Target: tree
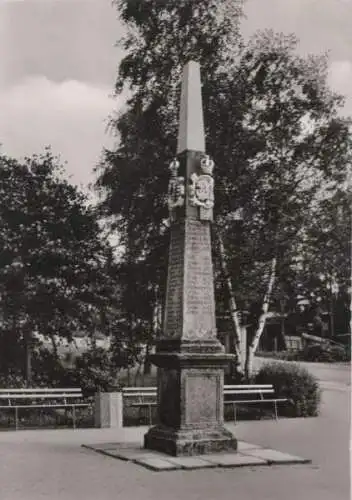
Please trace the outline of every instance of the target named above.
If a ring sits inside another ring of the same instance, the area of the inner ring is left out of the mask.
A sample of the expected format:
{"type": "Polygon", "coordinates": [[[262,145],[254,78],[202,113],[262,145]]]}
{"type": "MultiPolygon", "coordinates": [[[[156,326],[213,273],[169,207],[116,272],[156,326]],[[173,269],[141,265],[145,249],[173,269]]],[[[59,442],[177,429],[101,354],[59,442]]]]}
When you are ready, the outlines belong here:
{"type": "Polygon", "coordinates": [[[339,186],[329,199],[323,198],[315,208],[307,224],[302,247],[301,258],[297,261],[296,272],[296,282],[302,289],[306,290],[309,298],[313,306],[317,306],[329,314],[330,332],[333,337],[337,334],[348,334],[351,313],[350,309],[351,251],[351,239],[352,217],[351,207],[352,200],[350,191],[339,186]]]}
{"type": "MultiPolygon", "coordinates": [[[[115,151],[105,151],[105,157],[97,187],[102,195],[101,210],[104,215],[113,216],[111,230],[116,230],[125,252],[122,263],[135,278],[125,280],[124,293],[127,301],[131,299],[131,306],[141,318],[141,301],[136,308],[135,291],[144,291],[144,300],[150,300],[149,308],[143,308],[143,320],[150,325],[145,331],[154,332],[160,329],[161,306],[165,292],[167,262],[168,232],[166,197],[168,181],[167,164],[175,153],[177,130],[177,102],[180,90],[178,85],[183,63],[202,49],[201,63],[218,67],[225,66],[234,56],[232,39],[239,39],[239,18],[242,2],[226,1],[221,5],[213,0],[208,0],[198,3],[186,0],[176,3],[169,0],[163,3],[152,1],[132,3],[127,1],[115,2],[124,21],[129,29],[127,37],[120,42],[130,52],[121,63],[115,89],[118,94],[126,83],[134,91],[128,102],[127,111],[112,121],[111,127],[119,136],[121,146],[115,151]],[[143,272],[136,275],[134,268],[137,261],[143,272]],[[178,44],[174,45],[174,33],[178,33],[178,44]],[[194,36],[190,37],[190,28],[194,36]]],[[[126,316],[130,306],[124,301],[126,316]]],[[[215,76],[209,65],[209,75],[215,76]]]]}
{"type": "MultiPolygon", "coordinates": [[[[243,51],[233,81],[238,93],[242,83],[241,101],[243,112],[241,120],[242,130],[242,147],[251,149],[250,155],[243,151],[241,155],[244,160],[243,180],[233,177],[234,169],[225,169],[220,174],[221,192],[226,194],[229,201],[220,204],[224,211],[218,218],[227,235],[227,245],[230,261],[228,265],[237,277],[237,289],[233,291],[252,304],[252,329],[246,366],[247,376],[251,371],[253,357],[265,325],[270,303],[284,290],[288,272],[300,253],[306,227],[317,205],[321,205],[322,191],[328,189],[331,197],[346,176],[346,166],[351,160],[351,147],[350,122],[337,115],[343,99],[329,90],[326,83],[326,57],[301,58],[294,53],[298,41],[292,36],[276,36],[271,32],[264,32],[256,36],[243,51]],[[242,214],[240,224],[231,214],[231,202],[237,201],[242,214]]],[[[216,163],[229,167],[224,156],[216,163]]],[[[241,153],[241,144],[236,142],[237,151],[241,153]]],[[[216,130],[221,134],[220,125],[216,130]]]]}
{"type": "Polygon", "coordinates": [[[152,271],[144,281],[155,285],[163,298],[166,278],[166,258],[160,259],[160,251],[165,256],[168,240],[168,231],[166,198],[168,178],[167,166],[176,151],[178,97],[181,68],[188,59],[193,58],[201,62],[207,150],[215,161],[216,206],[215,211],[218,244],[214,248],[220,276],[228,287],[216,287],[227,294],[216,298],[228,302],[234,329],[234,349],[240,359],[239,349],[241,332],[240,309],[249,309],[252,327],[246,370],[250,374],[254,354],[264,327],[269,308],[284,286],[285,278],[299,252],[306,223],[324,185],[329,182],[332,190],[344,176],[346,163],[351,160],[351,141],[348,122],[337,115],[343,99],[329,91],[326,82],[326,57],[299,58],[295,52],[297,41],[294,37],[265,32],[256,36],[245,47],[239,34],[240,6],[233,14],[229,9],[231,2],[215,2],[204,0],[197,3],[185,0],[179,3],[146,1],[129,8],[130,2],[117,2],[122,18],[132,30],[123,44],[128,53],[121,63],[116,88],[119,93],[124,83],[133,91],[126,108],[111,124],[121,142],[114,151],[106,151],[97,185],[102,195],[101,210],[114,218],[114,227],[119,233],[126,249],[125,262],[139,262],[152,271]]]}
{"type": "Polygon", "coordinates": [[[109,334],[114,322],[102,324],[102,315],[114,302],[114,288],[116,284],[116,276],[110,274],[112,252],[108,243],[100,238],[100,231],[96,212],[87,202],[86,197],[62,177],[63,172],[57,159],[47,150],[43,155],[27,158],[22,162],[4,156],[0,158],[0,265],[1,364],[2,369],[18,368],[19,356],[26,349],[25,373],[28,380],[31,376],[31,352],[36,332],[51,338],[55,349],[57,336],[71,340],[75,333],[84,331],[92,337],[98,328],[109,334]]]}

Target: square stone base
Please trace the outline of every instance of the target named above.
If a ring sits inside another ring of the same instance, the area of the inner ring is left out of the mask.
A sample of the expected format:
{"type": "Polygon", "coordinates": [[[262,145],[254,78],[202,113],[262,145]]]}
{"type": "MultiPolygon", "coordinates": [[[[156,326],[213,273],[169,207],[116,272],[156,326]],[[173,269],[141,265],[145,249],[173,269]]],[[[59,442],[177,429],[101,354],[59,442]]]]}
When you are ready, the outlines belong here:
{"type": "Polygon", "coordinates": [[[160,426],[155,426],[148,431],[144,437],[144,448],[161,452],[173,456],[189,456],[210,454],[237,450],[237,440],[228,430],[223,427],[212,428],[208,429],[180,430],[171,429],[160,426]]]}
{"type": "Polygon", "coordinates": [[[220,453],[204,454],[200,456],[181,456],[177,457],[154,451],[141,448],[140,443],[109,443],[101,444],[83,445],[84,447],[113,458],[137,464],[153,471],[188,470],[218,468],[235,468],[242,467],[287,465],[296,464],[310,464],[311,460],[270,449],[264,448],[259,445],[238,441],[238,447],[237,451],[233,451],[220,453]]]}

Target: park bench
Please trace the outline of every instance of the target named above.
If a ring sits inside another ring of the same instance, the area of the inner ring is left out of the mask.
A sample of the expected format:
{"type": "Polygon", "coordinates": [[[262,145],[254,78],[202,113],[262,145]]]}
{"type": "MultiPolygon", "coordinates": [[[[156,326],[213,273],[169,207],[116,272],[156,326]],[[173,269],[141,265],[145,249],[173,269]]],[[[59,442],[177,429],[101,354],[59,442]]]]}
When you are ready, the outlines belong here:
{"type": "Polygon", "coordinates": [[[239,385],[224,385],[224,404],[233,406],[234,421],[237,422],[237,405],[258,404],[266,404],[271,403],[274,405],[275,419],[278,420],[278,410],[277,405],[281,402],[288,402],[288,398],[280,398],[274,397],[275,392],[272,384],[252,385],[254,384],[248,385],[243,384],[239,385]]]}
{"type": "Polygon", "coordinates": [[[158,404],[156,400],[157,396],[157,391],[156,387],[124,387],[122,391],[123,397],[130,403],[129,406],[139,409],[139,420],[141,417],[141,412],[146,409],[148,412],[150,426],[152,423],[152,408],[158,404]]]}
{"type": "Polygon", "coordinates": [[[19,414],[19,410],[24,409],[71,409],[72,415],[73,428],[76,428],[76,408],[89,407],[91,403],[83,402],[83,395],[81,389],[77,388],[19,388],[17,389],[0,389],[0,411],[14,410],[15,422],[16,431],[18,428],[19,414]]]}
{"type": "MultiPolygon", "coordinates": [[[[265,404],[272,403],[274,406],[275,417],[278,421],[278,411],[277,404],[281,402],[287,402],[288,398],[280,398],[274,397],[274,387],[270,384],[258,385],[244,385],[224,385],[224,405],[232,405],[235,423],[237,420],[237,405],[256,404],[265,404]]],[[[157,404],[156,400],[157,394],[156,387],[123,387],[123,397],[130,401],[129,406],[134,407],[139,409],[139,419],[142,411],[146,409],[148,411],[149,423],[152,424],[152,410],[157,404]]]]}

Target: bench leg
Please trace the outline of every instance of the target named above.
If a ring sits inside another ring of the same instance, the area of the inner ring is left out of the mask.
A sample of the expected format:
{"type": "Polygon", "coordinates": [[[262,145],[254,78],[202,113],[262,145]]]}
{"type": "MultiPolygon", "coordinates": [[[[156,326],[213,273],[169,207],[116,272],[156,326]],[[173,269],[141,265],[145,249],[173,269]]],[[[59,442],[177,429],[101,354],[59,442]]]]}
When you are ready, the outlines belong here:
{"type": "Polygon", "coordinates": [[[235,424],[237,424],[237,410],[236,405],[234,402],[233,406],[234,420],[235,424]]]}
{"type": "Polygon", "coordinates": [[[19,408],[15,407],[15,429],[18,430],[18,409],[19,408]]]}
{"type": "Polygon", "coordinates": [[[149,405],[149,421],[151,427],[152,424],[152,405],[149,405]]]}
{"type": "Polygon", "coordinates": [[[278,402],[274,401],[275,417],[276,421],[278,421],[278,414],[277,407],[277,403],[278,402]]]}
{"type": "Polygon", "coordinates": [[[72,409],[73,425],[73,429],[77,428],[76,427],[76,419],[75,406],[73,406],[72,409]]]}

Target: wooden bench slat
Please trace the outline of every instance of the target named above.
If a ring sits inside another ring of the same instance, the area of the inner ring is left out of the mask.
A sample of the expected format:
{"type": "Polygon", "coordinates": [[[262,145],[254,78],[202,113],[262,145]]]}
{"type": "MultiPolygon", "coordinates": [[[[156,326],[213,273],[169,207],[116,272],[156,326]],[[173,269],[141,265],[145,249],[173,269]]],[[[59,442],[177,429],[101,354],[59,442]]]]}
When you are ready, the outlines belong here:
{"type": "Polygon", "coordinates": [[[13,389],[0,389],[0,394],[5,393],[17,393],[19,394],[24,393],[22,394],[31,393],[48,393],[46,392],[55,393],[80,393],[82,392],[80,388],[37,388],[39,389],[31,388],[24,388],[26,389],[19,388],[15,388],[13,389]]]}
{"type": "Polygon", "coordinates": [[[5,395],[0,395],[0,399],[45,399],[64,398],[79,398],[83,396],[79,394],[61,394],[57,393],[53,394],[46,394],[40,393],[42,394],[35,394],[17,395],[19,394],[11,395],[13,394],[5,395]]]}
{"type": "Polygon", "coordinates": [[[274,389],[272,388],[266,388],[264,389],[242,389],[244,390],[236,389],[226,389],[224,390],[224,394],[233,393],[240,393],[238,394],[245,393],[263,393],[274,392],[274,389]]]}
{"type": "Polygon", "coordinates": [[[45,408],[62,407],[60,408],[67,407],[76,407],[80,406],[81,407],[90,406],[90,404],[88,403],[67,404],[61,403],[63,404],[49,404],[41,405],[37,404],[29,405],[0,405],[0,408],[2,409],[29,408],[45,408]]]}
{"type": "Polygon", "coordinates": [[[224,390],[231,389],[254,389],[267,388],[271,388],[273,387],[272,384],[248,384],[240,384],[236,385],[224,385],[224,390]]]}
{"type": "Polygon", "coordinates": [[[275,399],[271,399],[267,398],[269,399],[263,399],[243,400],[232,400],[224,401],[224,404],[239,404],[252,403],[265,402],[269,402],[288,401],[288,399],[284,398],[278,398],[280,399],[273,398],[275,399]]]}
{"type": "Polygon", "coordinates": [[[78,398],[83,396],[80,394],[61,394],[57,393],[53,394],[46,394],[42,393],[40,394],[30,394],[22,395],[14,394],[16,395],[11,394],[7,395],[0,395],[0,399],[44,399],[65,398],[78,398]]]}
{"type": "Polygon", "coordinates": [[[132,392],[135,391],[142,391],[140,390],[146,391],[150,390],[152,391],[156,390],[156,387],[154,386],[140,386],[138,387],[124,387],[122,390],[123,392],[128,391],[132,392]]]}
{"type": "Polygon", "coordinates": [[[132,407],[147,406],[156,406],[157,404],[157,402],[143,402],[139,403],[135,403],[131,404],[132,407]]]}
{"type": "MultiPolygon", "coordinates": [[[[269,384],[263,385],[224,385],[224,392],[227,392],[231,390],[237,390],[241,392],[246,390],[252,392],[274,391],[273,385],[269,384]]],[[[135,387],[133,388],[123,388],[123,395],[130,396],[142,394],[142,395],[146,395],[151,393],[156,395],[157,391],[156,387],[146,389],[142,387],[135,387]]]]}
{"type": "Polygon", "coordinates": [[[156,397],[157,395],[156,391],[155,393],[141,394],[136,393],[132,395],[124,395],[124,397],[128,398],[147,397],[156,397]]]}

